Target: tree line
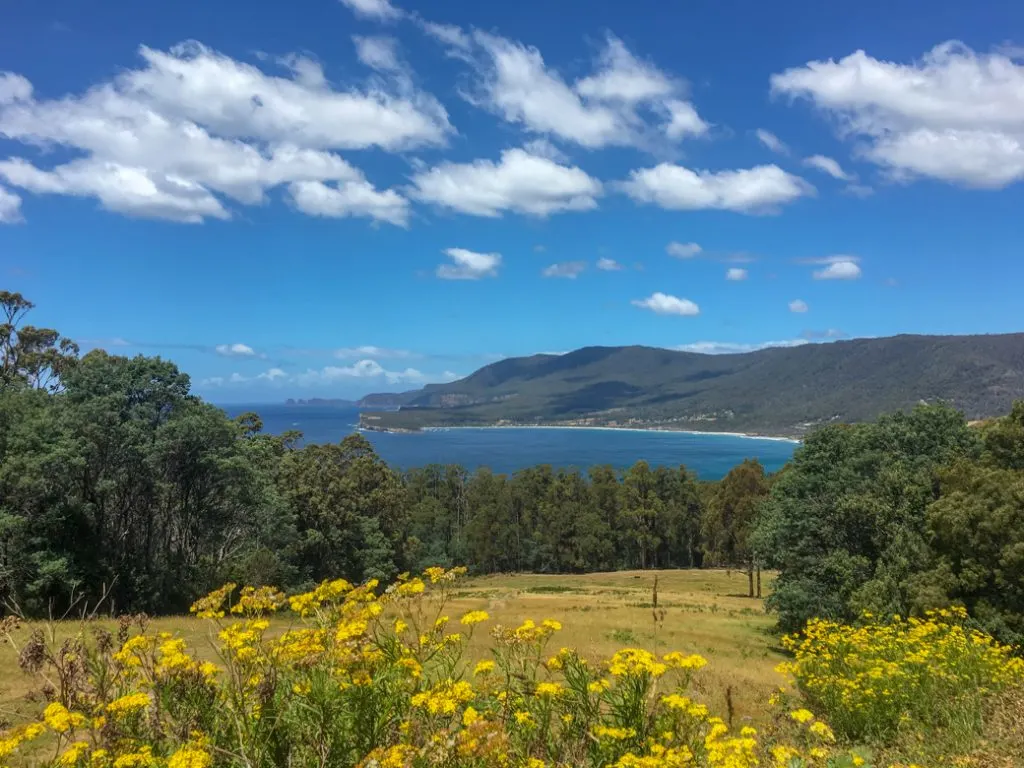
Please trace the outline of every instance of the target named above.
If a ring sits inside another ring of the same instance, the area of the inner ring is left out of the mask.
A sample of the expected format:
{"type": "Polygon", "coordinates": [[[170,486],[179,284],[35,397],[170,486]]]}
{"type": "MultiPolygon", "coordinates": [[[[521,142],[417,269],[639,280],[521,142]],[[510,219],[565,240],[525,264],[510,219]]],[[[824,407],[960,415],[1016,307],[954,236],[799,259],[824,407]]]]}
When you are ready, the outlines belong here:
{"type": "Polygon", "coordinates": [[[299,589],[329,577],[389,579],[400,572],[432,565],[467,565],[475,574],[520,571],[571,573],[620,569],[734,567],[748,572],[750,594],[760,594],[760,567],[779,570],[768,604],[784,629],[797,629],[810,616],[852,619],[862,611],[906,614],[955,602],[966,606],[976,621],[1006,641],[1024,640],[1024,402],[1003,418],[976,428],[949,406],[924,406],[867,424],[829,426],[812,433],[784,469],[770,477],[756,460],[743,461],[718,482],[702,482],[684,467],[652,467],[641,460],[622,473],[606,465],[579,471],[536,466],[508,475],[437,464],[400,473],[384,463],[358,433],[333,444],[302,446],[300,434],[266,435],[257,413],[231,419],[190,392],[190,378],[169,361],[147,356],[120,357],[96,349],[81,357],[76,346],[55,331],[25,324],[31,304],[17,293],[0,294],[0,605],[32,615],[58,615],[96,603],[113,612],[175,613],[226,580],[299,589]]]}

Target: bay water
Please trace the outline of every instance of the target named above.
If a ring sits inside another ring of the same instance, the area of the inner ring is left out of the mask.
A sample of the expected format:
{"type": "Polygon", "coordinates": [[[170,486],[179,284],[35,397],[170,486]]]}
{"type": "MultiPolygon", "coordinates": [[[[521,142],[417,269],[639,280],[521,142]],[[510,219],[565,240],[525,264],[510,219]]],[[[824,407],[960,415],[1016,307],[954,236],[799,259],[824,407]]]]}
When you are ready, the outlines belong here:
{"type": "MultiPolygon", "coordinates": [[[[642,459],[651,465],[686,466],[702,479],[713,480],[721,478],[734,466],[747,458],[757,458],[769,472],[778,470],[792,455],[798,444],[790,441],[717,434],[702,434],[661,431],[543,427],[435,428],[416,433],[386,433],[367,431],[363,433],[380,456],[398,470],[432,464],[460,464],[470,470],[485,466],[496,472],[509,473],[538,464],[585,469],[593,465],[608,464],[621,470],[642,459]]],[[[302,431],[306,443],[335,443],[358,429],[359,410],[322,405],[256,404],[221,406],[232,417],[253,410],[263,419],[265,433],[279,434],[289,430],[302,431]]]]}

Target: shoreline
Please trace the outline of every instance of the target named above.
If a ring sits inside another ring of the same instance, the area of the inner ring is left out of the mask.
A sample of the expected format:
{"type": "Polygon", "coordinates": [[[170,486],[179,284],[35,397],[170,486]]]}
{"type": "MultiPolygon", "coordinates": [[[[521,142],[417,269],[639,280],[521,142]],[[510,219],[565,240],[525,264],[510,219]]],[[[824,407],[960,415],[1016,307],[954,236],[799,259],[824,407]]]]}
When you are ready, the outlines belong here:
{"type": "Polygon", "coordinates": [[[520,424],[468,425],[446,426],[426,426],[415,430],[402,428],[394,429],[369,427],[359,424],[358,429],[364,431],[397,434],[414,434],[418,432],[434,432],[452,430],[530,429],[597,430],[601,431],[656,432],[702,436],[718,436],[757,440],[764,440],[800,444],[804,441],[797,438],[738,432],[663,428],[665,427],[632,427],[580,425],[520,424]]]}

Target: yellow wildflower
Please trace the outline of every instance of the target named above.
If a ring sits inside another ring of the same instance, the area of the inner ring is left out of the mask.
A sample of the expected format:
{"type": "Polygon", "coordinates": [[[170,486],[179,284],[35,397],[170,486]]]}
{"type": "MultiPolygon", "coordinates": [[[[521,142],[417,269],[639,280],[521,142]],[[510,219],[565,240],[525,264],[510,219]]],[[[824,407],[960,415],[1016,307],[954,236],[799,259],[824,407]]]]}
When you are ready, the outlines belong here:
{"type": "Polygon", "coordinates": [[[790,712],[790,718],[801,724],[805,724],[814,719],[814,715],[809,710],[801,708],[790,712]]]}
{"type": "Polygon", "coordinates": [[[150,697],[146,694],[142,692],[125,695],[109,703],[106,707],[106,711],[111,715],[117,717],[124,717],[136,713],[150,705],[150,697]]]}
{"type": "Polygon", "coordinates": [[[471,611],[463,615],[460,620],[460,623],[467,626],[471,626],[488,620],[490,618],[488,613],[482,610],[477,610],[475,611],[471,611]]]}
{"type": "Polygon", "coordinates": [[[89,750],[89,743],[85,741],[77,741],[70,744],[64,752],[60,756],[58,760],[58,765],[65,766],[73,766],[77,764],[81,758],[89,750]]]}
{"type": "Polygon", "coordinates": [[[167,763],[167,768],[208,768],[212,763],[212,758],[208,751],[198,745],[188,744],[179,749],[170,756],[167,763]]]}
{"type": "Polygon", "coordinates": [[[53,702],[46,707],[43,714],[44,723],[57,733],[64,733],[74,728],[81,726],[85,721],[84,715],[70,711],[58,702],[53,702]]]}

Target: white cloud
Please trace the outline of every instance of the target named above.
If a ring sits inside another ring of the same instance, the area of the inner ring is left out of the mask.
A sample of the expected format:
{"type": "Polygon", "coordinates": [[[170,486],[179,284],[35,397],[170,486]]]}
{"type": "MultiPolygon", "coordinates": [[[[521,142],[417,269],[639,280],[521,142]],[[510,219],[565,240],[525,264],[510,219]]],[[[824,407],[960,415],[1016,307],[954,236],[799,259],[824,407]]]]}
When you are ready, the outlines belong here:
{"type": "Polygon", "coordinates": [[[417,22],[426,34],[457,52],[466,52],[472,47],[472,39],[457,25],[430,22],[418,17],[417,22]]]}
{"type": "Polygon", "coordinates": [[[235,343],[233,344],[220,344],[215,347],[215,351],[219,354],[224,356],[245,357],[255,357],[257,354],[251,346],[241,343],[235,343]]]}
{"type": "Polygon", "coordinates": [[[362,345],[364,346],[340,348],[333,351],[333,356],[339,359],[368,358],[366,357],[381,359],[408,359],[417,357],[419,356],[410,351],[402,349],[396,349],[384,348],[372,345],[362,345]]]}
{"type": "Polygon", "coordinates": [[[698,315],[700,311],[697,304],[687,299],[683,299],[660,292],[656,292],[645,299],[632,301],[633,305],[642,308],[647,309],[661,315],[669,315],[692,316],[698,315]]]}
{"type": "Polygon", "coordinates": [[[37,167],[18,157],[0,163],[0,177],[10,184],[38,193],[95,197],[107,209],[124,214],[189,222],[231,217],[218,194],[248,206],[265,202],[267,189],[294,182],[344,182],[357,185],[354,191],[374,190],[362,173],[329,149],[379,147],[388,151],[444,143],[451,128],[443,108],[433,97],[415,91],[404,77],[390,84],[378,76],[367,89],[336,90],[328,85],[318,62],[295,55],[279,60],[291,70],[291,77],[275,76],[195,43],[186,43],[166,52],[142,47],[143,68],[129,70],[78,95],[51,100],[36,100],[29,82],[17,75],[0,75],[0,136],[46,149],[60,147],[81,156],[50,168],[37,167]]]}
{"type": "Polygon", "coordinates": [[[792,301],[788,303],[789,310],[794,313],[805,313],[810,309],[805,301],[798,299],[792,301]]]}
{"type": "Polygon", "coordinates": [[[546,65],[538,49],[494,35],[476,31],[471,38],[482,55],[474,68],[483,76],[476,93],[469,95],[470,100],[535,133],[554,136],[592,149],[613,145],[650,147],[658,135],[672,140],[705,133],[709,128],[685,97],[685,83],[669,76],[652,64],[638,59],[614,36],[609,35],[591,73],[570,84],[546,65]]]}
{"type": "Polygon", "coordinates": [[[853,261],[840,261],[831,262],[827,267],[813,272],[814,279],[823,280],[829,280],[833,279],[844,280],[856,279],[860,277],[862,273],[861,268],[853,261]]]}
{"type": "Polygon", "coordinates": [[[355,45],[357,56],[363,64],[373,69],[385,72],[394,72],[402,70],[397,50],[397,42],[394,38],[385,36],[353,36],[353,41],[355,45]]]}
{"type": "Polygon", "coordinates": [[[19,158],[0,162],[0,177],[11,184],[37,194],[55,194],[97,198],[106,210],[131,216],[166,219],[186,223],[198,223],[207,218],[228,219],[230,215],[218,199],[199,183],[177,176],[166,175],[116,163],[91,160],[77,160],[58,166],[51,171],[42,170],[19,158]]]}
{"type": "Polygon", "coordinates": [[[566,164],[570,161],[567,155],[546,138],[539,138],[526,142],[522,147],[528,154],[545,158],[559,164],[566,164]]]}
{"type": "Polygon", "coordinates": [[[694,242],[682,243],[674,241],[666,245],[666,252],[671,256],[682,259],[687,259],[699,255],[702,251],[702,247],[698,244],[694,242]]]}
{"type": "Polygon", "coordinates": [[[292,377],[292,381],[301,386],[333,384],[346,381],[359,380],[381,380],[391,384],[399,384],[418,385],[449,381],[459,378],[458,374],[447,371],[440,374],[430,374],[411,367],[403,370],[388,370],[372,359],[362,359],[350,366],[328,366],[318,369],[309,369],[292,377]]]}
{"type": "Polygon", "coordinates": [[[416,386],[428,383],[438,383],[450,381],[460,378],[459,374],[447,370],[438,374],[426,373],[414,368],[408,367],[403,370],[389,370],[372,359],[361,359],[349,366],[327,366],[291,374],[280,368],[274,367],[254,376],[248,376],[236,372],[227,377],[217,376],[206,378],[199,383],[203,386],[218,387],[226,385],[238,385],[264,382],[302,386],[336,385],[340,383],[361,381],[416,386]]]}
{"type": "Polygon", "coordinates": [[[633,56],[618,37],[609,36],[599,58],[599,69],[596,73],[578,80],[575,84],[575,91],[582,97],[605,101],[619,101],[629,103],[639,103],[667,97],[676,90],[670,78],[652,65],[640,61],[633,56]]]}
{"type": "Polygon", "coordinates": [[[499,253],[480,253],[461,248],[448,248],[443,252],[452,259],[453,264],[442,264],[437,267],[436,272],[437,277],[444,279],[476,280],[486,277],[496,277],[502,258],[499,253]]]}
{"type": "Polygon", "coordinates": [[[689,136],[699,137],[708,133],[710,127],[698,114],[694,106],[689,102],[678,100],[667,100],[664,105],[670,117],[664,129],[669,139],[676,140],[689,136]]]}
{"type": "Polygon", "coordinates": [[[789,147],[774,134],[764,129],[758,129],[755,133],[759,141],[766,147],[772,151],[781,154],[789,154],[789,147]]]}
{"type": "Polygon", "coordinates": [[[0,223],[17,223],[23,220],[20,209],[21,203],[21,198],[16,194],[0,186],[0,223]]]}
{"type": "Polygon", "coordinates": [[[838,180],[851,181],[854,177],[844,171],[838,162],[832,158],[821,155],[814,155],[807,158],[803,161],[805,165],[815,168],[829,175],[838,180]]]}
{"type": "Polygon", "coordinates": [[[827,265],[839,262],[849,262],[860,263],[860,257],[855,255],[845,254],[837,254],[827,256],[802,258],[794,259],[795,263],[804,264],[814,264],[818,265],[823,264],[827,265]]]}
{"type": "Polygon", "coordinates": [[[726,279],[730,281],[742,281],[747,279],[748,275],[748,270],[741,268],[729,268],[726,273],[726,279]]]}
{"type": "Polygon", "coordinates": [[[629,180],[621,183],[621,188],[637,202],[652,203],[671,210],[723,209],[745,213],[766,213],[806,195],[814,195],[814,188],[803,179],[788,173],[774,165],[763,165],[748,169],[715,172],[699,171],[667,163],[662,163],[655,167],[631,171],[629,180]]]}
{"type": "Polygon", "coordinates": [[[597,260],[596,268],[603,271],[619,271],[623,269],[622,265],[613,259],[603,257],[597,260]]]}
{"type": "Polygon", "coordinates": [[[702,341],[679,345],[672,348],[678,351],[692,352],[703,354],[740,354],[768,348],[786,348],[802,346],[811,342],[805,339],[791,339],[787,340],[770,341],[755,343],[720,342],[710,341],[702,341]]]}
{"type": "Polygon", "coordinates": [[[33,88],[29,80],[22,76],[9,72],[0,72],[0,105],[30,100],[32,94],[33,88]]]}
{"type": "Polygon", "coordinates": [[[319,181],[299,181],[289,185],[290,199],[297,209],[309,215],[331,218],[341,218],[355,216],[363,216],[405,227],[409,214],[409,201],[393,190],[378,191],[364,179],[354,181],[326,184],[319,181]]]}
{"type": "Polygon", "coordinates": [[[342,4],[349,8],[356,16],[381,21],[388,21],[402,17],[403,12],[391,5],[389,0],[340,0],[342,4]]]}
{"type": "Polygon", "coordinates": [[[542,271],[543,277],[557,277],[574,279],[586,269],[586,261],[569,261],[551,264],[542,271]]]}
{"type": "Polygon", "coordinates": [[[596,198],[602,191],[602,185],[579,168],[561,165],[547,158],[531,154],[522,148],[502,151],[501,161],[478,160],[468,164],[445,163],[413,176],[414,189],[411,193],[416,199],[472,215],[498,217],[507,211],[543,217],[556,212],[588,210],[597,207],[596,198]]]}
{"type": "Polygon", "coordinates": [[[773,92],[807,99],[837,119],[841,135],[867,138],[866,158],[890,170],[898,179],[925,176],[970,187],[999,188],[1024,178],[1024,65],[1006,51],[978,53],[958,41],[939,44],[916,62],[902,63],[878,60],[860,50],[839,60],[815,61],[771,76],[773,92]]]}

